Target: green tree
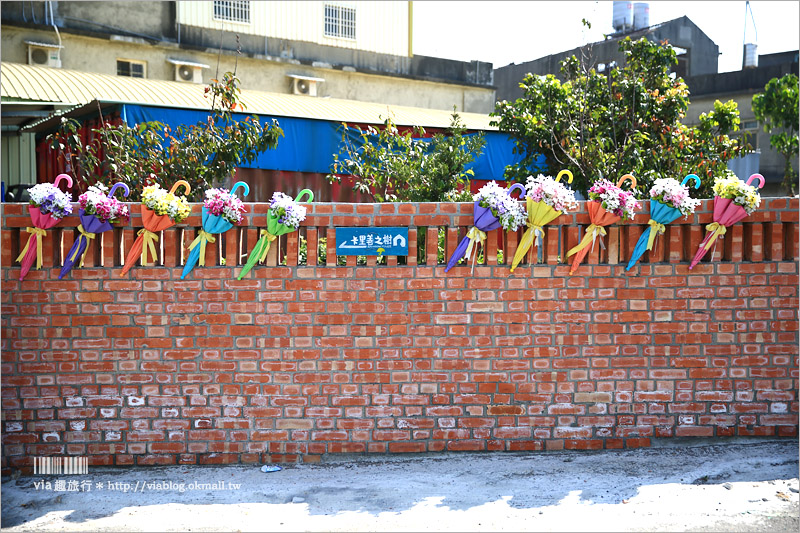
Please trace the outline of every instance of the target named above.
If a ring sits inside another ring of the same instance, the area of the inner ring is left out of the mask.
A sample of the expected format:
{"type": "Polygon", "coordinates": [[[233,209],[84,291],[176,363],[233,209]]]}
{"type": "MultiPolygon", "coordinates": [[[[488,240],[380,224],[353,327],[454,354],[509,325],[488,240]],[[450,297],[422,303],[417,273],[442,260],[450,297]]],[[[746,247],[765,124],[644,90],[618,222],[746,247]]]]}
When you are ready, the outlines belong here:
{"type": "Polygon", "coordinates": [[[96,182],[108,184],[118,181],[128,184],[130,191],[129,201],[139,201],[142,188],[155,182],[167,188],[180,179],[186,180],[191,186],[190,200],[200,201],[206,188],[220,184],[235,172],[235,167],[252,162],[260,153],[276,147],[283,132],[275,120],[261,127],[257,116],[250,116],[239,122],[232,116],[235,111],[245,109],[240,99],[239,79],[232,72],[226,72],[221,81],[213,80],[205,92],[212,97],[211,113],[206,120],[193,125],[181,125],[174,132],[169,126],[157,121],[143,123],[130,127],[124,123],[116,125],[103,121],[101,126],[93,130],[85,143],[78,133],[80,124],[72,119],[63,119],[59,130],[49,136],[50,147],[64,157],[81,190],[96,182]]]}
{"type": "Polygon", "coordinates": [[[727,136],[739,128],[739,113],[735,102],[716,103],[713,110],[702,115],[697,126],[689,127],[681,123],[689,104],[689,91],[683,79],[670,74],[670,67],[678,62],[672,46],[641,39],[635,42],[627,38],[619,44],[626,59],[623,67],[610,66],[601,74],[586,57],[571,57],[561,62],[562,81],[553,75],[541,76],[527,75],[520,84],[524,95],[514,102],[502,101],[496,104],[493,123],[515,140],[515,153],[522,155],[520,163],[506,168],[506,178],[522,181],[531,173],[542,172],[555,176],[562,169],[571,170],[575,177],[574,187],[584,192],[599,178],[615,181],[628,172],[637,177],[640,192],[648,190],[655,178],[672,177],[680,180],[691,172],[704,178],[700,195],[710,196],[713,177],[729,173],[726,162],[738,155],[743,146],[727,136]],[[538,167],[535,162],[540,155],[544,156],[544,167],[538,167]]]}
{"type": "Polygon", "coordinates": [[[473,170],[465,168],[482,152],[485,141],[483,133],[468,135],[459,115],[454,111],[447,132],[434,134],[429,142],[416,138],[425,135],[425,129],[417,127],[400,132],[390,117],[379,130],[371,125],[366,130],[356,127],[358,144],[351,139],[348,125],[343,123],[340,153],[335,154],[330,173],[327,177],[330,183],[341,181],[343,175],[351,175],[353,179],[353,189],[369,196],[376,202],[425,202],[470,200],[468,178],[474,175],[473,170]]]}
{"type": "Polygon", "coordinates": [[[781,78],[773,78],[766,84],[764,92],[754,95],[752,102],[752,108],[756,118],[762,123],[766,132],[772,134],[770,138],[770,145],[786,158],[786,162],[783,186],[790,195],[795,195],[798,190],[797,172],[792,165],[792,161],[797,161],[798,151],[798,124],[800,117],[798,110],[799,100],[798,77],[791,73],[785,75],[781,78]]]}

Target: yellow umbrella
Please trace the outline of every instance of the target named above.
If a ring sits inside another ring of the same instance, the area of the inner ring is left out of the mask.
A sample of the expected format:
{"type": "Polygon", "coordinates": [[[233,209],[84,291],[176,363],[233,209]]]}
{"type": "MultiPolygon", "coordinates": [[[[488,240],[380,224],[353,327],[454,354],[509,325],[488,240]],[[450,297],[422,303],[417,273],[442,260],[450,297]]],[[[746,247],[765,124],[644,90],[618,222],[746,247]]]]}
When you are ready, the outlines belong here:
{"type": "MultiPolygon", "coordinates": [[[[533,201],[529,195],[527,201],[528,220],[527,223],[528,228],[524,234],[515,253],[510,270],[513,273],[519,263],[531,247],[535,240],[537,245],[539,254],[539,261],[541,261],[542,250],[544,245],[544,233],[543,226],[551,222],[562,214],[562,211],[556,211],[554,208],[543,201],[533,201]]],[[[568,170],[563,170],[555,177],[558,182],[564,174],[568,176],[568,183],[572,184],[573,178],[572,173],[568,170]]]]}

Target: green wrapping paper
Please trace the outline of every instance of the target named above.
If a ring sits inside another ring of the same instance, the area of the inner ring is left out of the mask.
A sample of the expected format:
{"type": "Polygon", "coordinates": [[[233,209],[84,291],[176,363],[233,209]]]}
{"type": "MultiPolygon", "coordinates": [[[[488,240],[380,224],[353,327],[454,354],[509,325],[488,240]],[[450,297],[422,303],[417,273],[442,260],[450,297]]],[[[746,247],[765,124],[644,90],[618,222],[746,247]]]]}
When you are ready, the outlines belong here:
{"type": "MultiPolygon", "coordinates": [[[[289,226],[280,222],[279,216],[270,209],[267,213],[267,229],[260,229],[260,237],[251,251],[246,262],[237,278],[239,281],[254,267],[256,263],[263,263],[266,258],[272,242],[276,240],[279,236],[296,231],[298,227],[289,226]]],[[[294,199],[295,202],[300,203],[302,197],[308,196],[307,202],[313,202],[314,196],[313,192],[307,189],[303,189],[294,199]]]]}

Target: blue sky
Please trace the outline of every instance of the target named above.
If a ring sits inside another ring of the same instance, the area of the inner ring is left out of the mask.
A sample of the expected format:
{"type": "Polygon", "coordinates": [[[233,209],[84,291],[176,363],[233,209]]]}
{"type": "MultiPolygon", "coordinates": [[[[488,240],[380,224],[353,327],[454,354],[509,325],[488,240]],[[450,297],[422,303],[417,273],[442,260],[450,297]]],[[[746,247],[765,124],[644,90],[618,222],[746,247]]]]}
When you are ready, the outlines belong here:
{"type": "MultiPolygon", "coordinates": [[[[413,3],[414,20],[413,49],[415,54],[468,61],[477,60],[492,62],[496,68],[512,63],[521,63],[603,39],[603,33],[611,33],[613,1],[490,1],[486,0],[450,1],[418,0],[413,3]],[[592,30],[585,30],[580,22],[583,17],[592,23],[592,30]]],[[[745,21],[748,43],[757,40],[759,55],[797,49],[800,42],[800,2],[788,0],[780,1],[750,1],[756,30],[748,12],[746,19],[745,1],[649,1],[651,25],[686,15],[720,47],[719,72],[740,70],[742,61],[742,47],[745,37],[745,21]]]]}

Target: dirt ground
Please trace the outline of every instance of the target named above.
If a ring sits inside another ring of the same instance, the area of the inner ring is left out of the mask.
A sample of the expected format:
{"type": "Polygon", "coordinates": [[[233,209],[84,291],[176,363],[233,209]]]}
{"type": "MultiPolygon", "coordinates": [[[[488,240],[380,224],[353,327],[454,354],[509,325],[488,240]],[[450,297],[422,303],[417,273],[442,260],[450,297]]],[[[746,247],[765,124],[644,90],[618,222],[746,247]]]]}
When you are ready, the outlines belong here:
{"type": "Polygon", "coordinates": [[[555,531],[799,531],[800,507],[798,500],[798,441],[791,440],[747,442],[741,440],[723,444],[673,442],[668,446],[626,451],[452,454],[424,456],[336,457],[315,465],[286,465],[281,471],[265,473],[258,466],[111,468],[90,468],[90,475],[30,476],[2,480],[2,531],[555,531]],[[57,479],[73,486],[77,491],[56,490],[57,479]]]}

